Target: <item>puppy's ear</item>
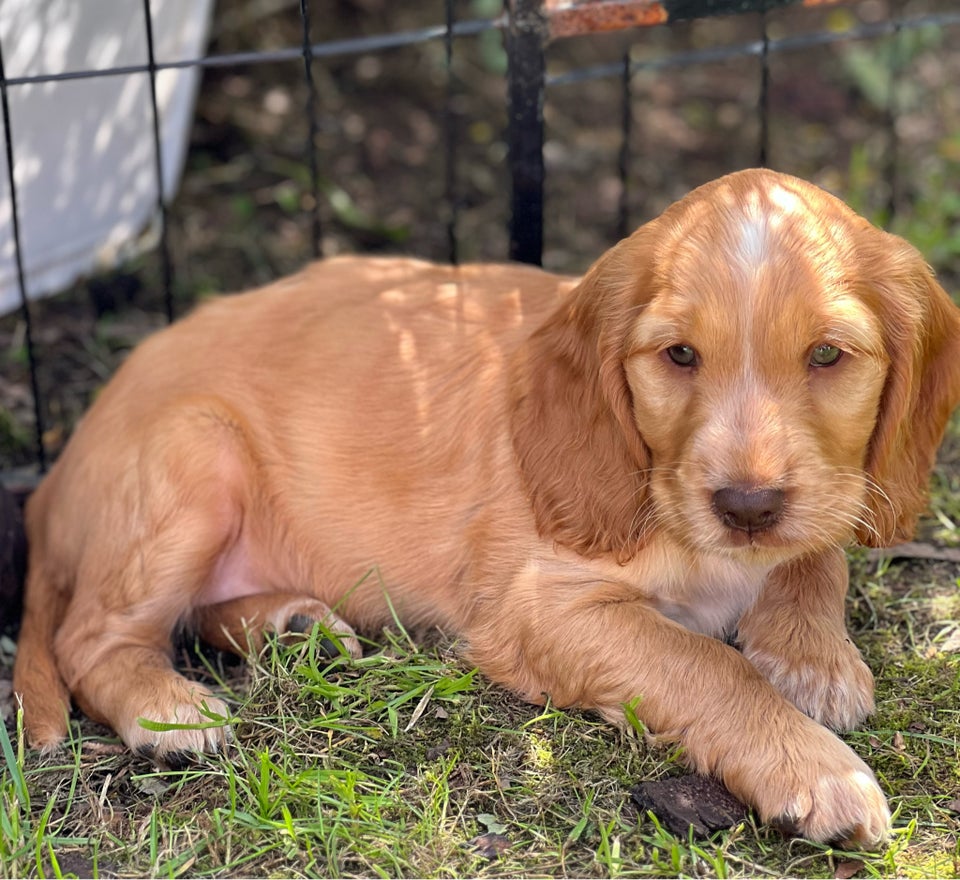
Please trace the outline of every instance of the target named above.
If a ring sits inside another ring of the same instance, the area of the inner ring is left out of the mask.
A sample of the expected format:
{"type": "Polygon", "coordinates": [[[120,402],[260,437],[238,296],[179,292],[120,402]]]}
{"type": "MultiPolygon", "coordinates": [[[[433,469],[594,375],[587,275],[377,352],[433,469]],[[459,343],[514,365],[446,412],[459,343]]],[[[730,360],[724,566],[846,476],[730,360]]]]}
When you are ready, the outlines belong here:
{"type": "Polygon", "coordinates": [[[623,564],[635,554],[643,542],[649,453],[633,419],[632,398],[624,370],[626,339],[634,318],[645,297],[645,227],[601,257],[561,307],[527,340],[514,364],[511,411],[514,448],[540,533],[588,557],[611,553],[623,564]]]}
{"type": "Polygon", "coordinates": [[[890,363],[877,423],[868,451],[866,469],[877,485],[869,492],[870,525],[860,528],[857,539],[870,546],[884,546],[911,539],[917,518],[926,505],[928,482],[938,446],[952,411],[960,401],[960,310],[936,281],[930,268],[914,248],[898,237],[870,229],[866,260],[871,264],[872,278],[863,294],[880,316],[890,363]]]}

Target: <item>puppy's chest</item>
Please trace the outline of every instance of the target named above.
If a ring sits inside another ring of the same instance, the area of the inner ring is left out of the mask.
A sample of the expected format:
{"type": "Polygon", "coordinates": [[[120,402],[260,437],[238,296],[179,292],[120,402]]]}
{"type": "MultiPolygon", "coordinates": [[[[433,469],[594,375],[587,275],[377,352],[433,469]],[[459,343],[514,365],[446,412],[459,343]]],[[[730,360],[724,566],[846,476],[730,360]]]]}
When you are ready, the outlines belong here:
{"type": "Polygon", "coordinates": [[[652,607],[665,616],[688,629],[718,638],[724,638],[733,634],[741,617],[756,601],[771,566],[718,558],[695,558],[669,547],[653,548],[649,558],[638,560],[640,571],[636,571],[634,582],[652,607]]]}

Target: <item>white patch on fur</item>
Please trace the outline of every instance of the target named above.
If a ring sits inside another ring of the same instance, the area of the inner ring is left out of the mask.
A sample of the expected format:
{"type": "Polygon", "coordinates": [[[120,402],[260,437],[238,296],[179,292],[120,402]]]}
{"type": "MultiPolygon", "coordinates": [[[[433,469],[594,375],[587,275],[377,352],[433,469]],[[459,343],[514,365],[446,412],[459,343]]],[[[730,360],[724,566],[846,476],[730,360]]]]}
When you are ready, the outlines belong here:
{"type": "Polygon", "coordinates": [[[660,613],[690,630],[721,639],[733,632],[743,614],[755,603],[772,565],[720,556],[713,557],[687,551],[667,540],[657,540],[646,547],[627,565],[628,577],[634,583],[648,585],[651,603],[660,613]],[[634,566],[641,567],[642,571],[632,572],[634,566]]]}
{"type": "Polygon", "coordinates": [[[736,244],[736,253],[743,265],[748,271],[752,270],[765,260],[770,240],[770,226],[767,212],[761,207],[757,193],[751,193],[745,202],[743,215],[740,219],[736,244]]]}
{"type": "Polygon", "coordinates": [[[803,206],[797,197],[782,187],[776,186],[766,192],[768,203],[762,205],[759,193],[755,191],[747,195],[739,222],[735,246],[735,251],[745,270],[751,272],[766,261],[775,242],[775,236],[785,217],[801,212],[803,206]]]}

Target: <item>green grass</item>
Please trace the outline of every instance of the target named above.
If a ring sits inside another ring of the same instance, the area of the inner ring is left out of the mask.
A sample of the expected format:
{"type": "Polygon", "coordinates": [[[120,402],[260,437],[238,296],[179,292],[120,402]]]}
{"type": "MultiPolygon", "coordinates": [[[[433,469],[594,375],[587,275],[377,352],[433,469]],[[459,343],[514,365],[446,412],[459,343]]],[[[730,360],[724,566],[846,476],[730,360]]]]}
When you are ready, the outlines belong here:
{"type": "Polygon", "coordinates": [[[927,563],[888,564],[854,556],[850,608],[853,631],[877,677],[878,713],[848,740],[876,771],[895,811],[895,831],[888,850],[873,855],[843,853],[783,837],[751,819],[706,841],[672,835],[653,816],[639,815],[627,796],[632,784],[681,770],[672,753],[583,713],[531,706],[511,697],[462,664],[448,642],[416,644],[403,633],[386,634],[381,645],[359,661],[324,657],[317,634],[294,648],[273,644],[249,666],[191,652],[192,672],[218,683],[238,717],[235,742],[226,757],[210,757],[182,771],[160,770],[129,754],[101,729],[81,721],[68,748],[50,759],[24,749],[22,733],[0,732],[3,762],[0,777],[0,873],[4,876],[473,876],[700,877],[787,876],[833,877],[841,862],[860,859],[858,876],[952,877],[958,874],[957,802],[960,792],[960,652],[943,650],[960,619],[958,588],[943,566],[927,563]]]}

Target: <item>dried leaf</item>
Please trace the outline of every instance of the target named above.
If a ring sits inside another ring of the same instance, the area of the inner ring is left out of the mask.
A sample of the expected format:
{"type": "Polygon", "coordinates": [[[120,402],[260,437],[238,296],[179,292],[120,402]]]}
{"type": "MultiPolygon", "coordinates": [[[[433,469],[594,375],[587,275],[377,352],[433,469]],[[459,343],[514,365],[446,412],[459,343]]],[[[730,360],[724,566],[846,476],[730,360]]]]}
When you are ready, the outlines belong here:
{"type": "Polygon", "coordinates": [[[134,777],[131,782],[135,788],[144,793],[155,797],[159,797],[166,793],[171,786],[160,778],[153,776],[144,776],[142,777],[134,777]]]}
{"type": "Polygon", "coordinates": [[[499,822],[495,815],[486,813],[480,813],[476,818],[479,823],[486,827],[488,832],[498,835],[502,834],[506,830],[506,826],[499,822]]]}
{"type": "Polygon", "coordinates": [[[863,867],[863,862],[858,860],[853,859],[842,861],[837,865],[834,876],[838,880],[848,880],[856,875],[863,867]]]}
{"type": "Polygon", "coordinates": [[[716,780],[698,775],[676,776],[652,782],[642,783],[631,790],[631,796],[641,811],[651,810],[674,834],[686,836],[691,826],[697,836],[705,837],[718,830],[730,828],[744,819],[748,809],[716,780]]]}
{"type": "Polygon", "coordinates": [[[404,733],[408,732],[413,729],[425,711],[434,693],[434,686],[431,685],[420,700],[413,713],[408,723],[404,729],[404,733]]]}
{"type": "Polygon", "coordinates": [[[470,841],[471,845],[476,848],[479,854],[485,858],[492,860],[496,859],[503,855],[511,846],[511,842],[506,836],[496,833],[487,833],[477,837],[470,841]]]}
{"type": "Polygon", "coordinates": [[[84,740],[81,745],[81,750],[86,754],[111,756],[118,755],[129,755],[129,749],[121,743],[104,742],[91,739],[89,740],[84,740]]]}

